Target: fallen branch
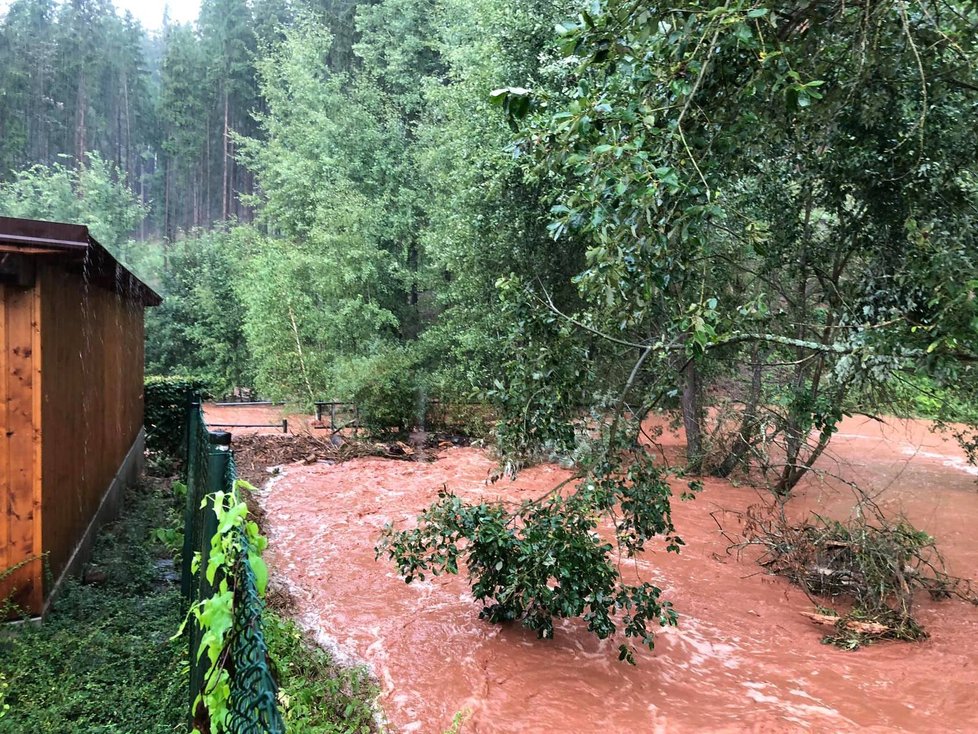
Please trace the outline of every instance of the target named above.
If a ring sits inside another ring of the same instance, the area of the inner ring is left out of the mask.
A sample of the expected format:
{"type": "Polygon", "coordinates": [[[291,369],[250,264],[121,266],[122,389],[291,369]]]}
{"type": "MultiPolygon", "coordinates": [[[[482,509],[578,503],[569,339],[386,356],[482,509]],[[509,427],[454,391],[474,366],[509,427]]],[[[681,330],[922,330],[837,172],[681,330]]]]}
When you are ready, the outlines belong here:
{"type": "Polygon", "coordinates": [[[877,622],[869,622],[850,619],[845,620],[841,616],[804,611],[800,613],[816,624],[830,626],[839,629],[843,628],[853,633],[874,636],[882,636],[895,631],[891,627],[877,622]]]}

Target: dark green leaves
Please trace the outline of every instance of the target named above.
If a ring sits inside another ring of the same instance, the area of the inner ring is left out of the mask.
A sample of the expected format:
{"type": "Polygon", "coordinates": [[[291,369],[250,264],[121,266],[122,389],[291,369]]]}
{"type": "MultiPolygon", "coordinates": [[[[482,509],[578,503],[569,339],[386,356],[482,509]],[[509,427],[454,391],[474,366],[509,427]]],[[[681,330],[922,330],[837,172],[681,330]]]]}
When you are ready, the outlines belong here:
{"type": "Polygon", "coordinates": [[[519,87],[507,87],[491,91],[489,99],[491,104],[501,106],[508,122],[514,130],[518,130],[518,121],[525,118],[530,109],[532,96],[529,90],[519,87]]]}
{"type": "MultiPolygon", "coordinates": [[[[660,589],[646,583],[635,587],[624,583],[618,572],[618,556],[615,545],[602,539],[598,518],[609,513],[623,485],[608,477],[601,482],[584,482],[584,488],[565,497],[555,491],[539,501],[525,502],[512,513],[499,504],[467,504],[451,492],[441,491],[438,501],[421,514],[417,528],[398,532],[388,525],[377,548],[378,557],[383,554],[393,560],[407,583],[425,578],[425,574],[458,573],[458,560],[462,557],[472,580],[472,594],[485,605],[479,615],[492,622],[519,621],[542,638],[552,638],[556,618],[582,617],[593,634],[603,639],[621,631],[651,649],[654,643],[654,626],[675,624],[676,616],[668,603],[660,601],[660,589]]],[[[652,535],[672,526],[668,519],[668,487],[652,472],[654,487],[635,489],[621,501],[622,520],[618,528],[619,539],[626,539],[628,554],[640,549],[652,535]],[[662,504],[641,502],[654,494],[666,502],[664,518],[662,504]]],[[[636,470],[629,481],[642,482],[646,477],[636,470]]],[[[619,659],[635,662],[626,645],[627,655],[619,659]]]]}

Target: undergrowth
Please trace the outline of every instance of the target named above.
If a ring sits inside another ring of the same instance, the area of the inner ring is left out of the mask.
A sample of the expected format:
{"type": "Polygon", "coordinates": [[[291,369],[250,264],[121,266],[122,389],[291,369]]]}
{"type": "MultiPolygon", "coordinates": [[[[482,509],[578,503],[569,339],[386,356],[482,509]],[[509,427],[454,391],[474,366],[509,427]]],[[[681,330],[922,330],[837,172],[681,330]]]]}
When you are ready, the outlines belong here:
{"type": "Polygon", "coordinates": [[[183,730],[187,702],[185,678],[186,645],[169,639],[182,617],[182,602],[178,588],[164,578],[159,561],[165,551],[149,539],[153,528],[165,524],[173,506],[164,485],[150,482],[127,492],[124,519],[107,527],[98,538],[91,566],[98,584],[68,582],[43,624],[12,625],[0,628],[0,680],[7,686],[0,691],[0,710],[9,707],[0,717],[0,734],[170,734],[183,730]]]}
{"type": "MultiPolygon", "coordinates": [[[[177,544],[166,533],[182,527],[183,496],[177,483],[151,477],[126,493],[122,519],[103,528],[86,571],[87,583],[69,580],[43,623],[0,625],[0,734],[186,734],[188,706],[187,639],[170,640],[186,614],[173,559],[177,544]]],[[[326,652],[307,641],[291,621],[271,610],[265,610],[266,639],[280,685],[280,703],[289,734],[367,734],[378,731],[373,704],[379,690],[363,668],[338,666],[326,652]]]]}
{"type": "Polygon", "coordinates": [[[279,681],[279,701],[289,734],[368,734],[377,731],[372,702],[380,692],[363,667],[346,667],[336,664],[330,655],[310,642],[293,622],[268,610],[264,618],[266,639],[279,681]]]}

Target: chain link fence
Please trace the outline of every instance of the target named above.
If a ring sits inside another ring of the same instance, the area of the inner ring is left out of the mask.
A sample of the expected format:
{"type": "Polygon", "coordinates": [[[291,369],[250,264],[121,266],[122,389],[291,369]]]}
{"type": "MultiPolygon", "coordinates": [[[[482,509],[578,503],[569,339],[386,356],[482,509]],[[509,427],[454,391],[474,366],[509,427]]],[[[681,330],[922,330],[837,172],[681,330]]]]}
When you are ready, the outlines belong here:
{"type": "MultiPolygon", "coordinates": [[[[190,670],[190,725],[202,734],[284,734],[285,727],[277,705],[277,685],[273,676],[262,624],[263,602],[259,593],[254,570],[248,559],[250,547],[246,534],[236,527],[231,529],[238,534],[236,546],[240,551],[233,564],[233,578],[225,577],[233,591],[233,627],[220,665],[228,672],[230,692],[227,715],[223,721],[211,721],[209,713],[198,698],[215,682],[207,678],[210,666],[206,655],[199,654],[203,632],[192,616],[189,624],[190,670]]],[[[204,571],[207,567],[212,538],[218,530],[218,521],[212,502],[204,501],[218,491],[235,493],[236,471],[228,432],[207,430],[199,401],[190,399],[188,403],[185,431],[187,494],[182,576],[182,592],[191,605],[210,598],[220,583],[220,577],[209,582],[204,571]],[[201,554],[197,573],[192,571],[194,554],[201,554]]]]}

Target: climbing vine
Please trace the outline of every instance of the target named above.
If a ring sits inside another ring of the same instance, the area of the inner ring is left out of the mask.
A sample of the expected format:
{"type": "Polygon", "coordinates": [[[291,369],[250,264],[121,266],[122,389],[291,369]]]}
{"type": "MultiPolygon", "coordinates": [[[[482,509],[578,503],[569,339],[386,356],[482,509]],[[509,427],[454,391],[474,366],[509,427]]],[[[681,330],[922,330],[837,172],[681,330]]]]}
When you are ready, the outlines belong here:
{"type": "MultiPolygon", "coordinates": [[[[195,660],[206,659],[208,667],[204,677],[205,685],[192,706],[194,711],[206,710],[214,732],[223,732],[230,712],[231,674],[228,669],[231,639],[235,624],[235,582],[240,576],[239,564],[247,563],[251,568],[259,596],[264,597],[268,579],[267,567],[261,555],[267,545],[267,539],[260,533],[256,523],[248,519],[248,509],[238,490],[254,490],[253,485],[236,479],[230,492],[219,491],[206,497],[200,506],[202,510],[211,509],[217,517],[217,530],[211,538],[205,568],[201,552],[195,553],[191,567],[193,573],[203,572],[207,581],[213,588],[213,593],[192,605],[187,618],[195,621],[201,632],[195,660]]],[[[177,635],[182,634],[186,621],[177,635]]]]}

